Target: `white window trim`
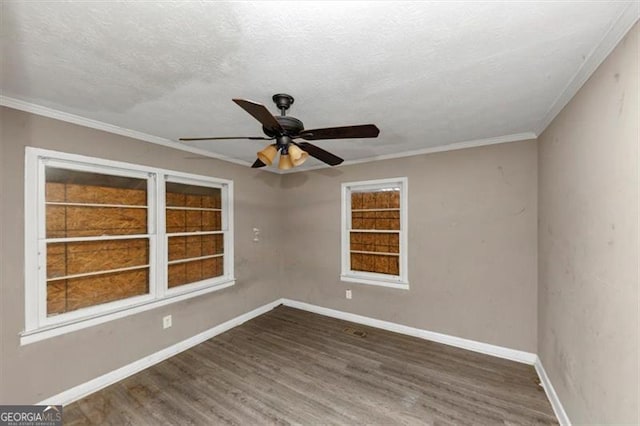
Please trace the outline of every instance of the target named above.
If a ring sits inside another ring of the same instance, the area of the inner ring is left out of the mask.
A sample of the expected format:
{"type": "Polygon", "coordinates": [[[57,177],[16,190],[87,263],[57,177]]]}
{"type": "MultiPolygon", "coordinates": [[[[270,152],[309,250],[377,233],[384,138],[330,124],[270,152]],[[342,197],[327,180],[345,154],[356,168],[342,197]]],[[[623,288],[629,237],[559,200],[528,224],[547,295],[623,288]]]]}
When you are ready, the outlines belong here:
{"type": "Polygon", "coordinates": [[[20,336],[21,345],[27,344],[81,329],[229,287],[235,284],[233,265],[233,181],[196,175],[170,170],[36,148],[27,147],[25,153],[25,329],[20,336]],[[45,164],[84,171],[147,179],[148,185],[148,232],[138,237],[149,239],[149,294],[134,297],[85,308],[52,317],[46,317],[46,256],[46,243],[43,237],[46,230],[44,209],[45,203],[45,164]],[[223,209],[224,251],[224,275],[167,290],[167,260],[165,221],[165,178],[172,180],[220,188],[223,196],[222,202],[227,208],[223,209]]]}
{"type": "Polygon", "coordinates": [[[407,242],[408,230],[408,177],[393,178],[343,183],[341,187],[341,271],[340,279],[344,282],[357,283],[409,290],[408,271],[408,246],[407,242]],[[376,273],[356,271],[351,270],[350,263],[350,239],[351,205],[350,194],[353,188],[359,190],[365,189],[376,190],[386,188],[393,185],[400,185],[400,226],[399,239],[400,275],[398,276],[376,273]]]}

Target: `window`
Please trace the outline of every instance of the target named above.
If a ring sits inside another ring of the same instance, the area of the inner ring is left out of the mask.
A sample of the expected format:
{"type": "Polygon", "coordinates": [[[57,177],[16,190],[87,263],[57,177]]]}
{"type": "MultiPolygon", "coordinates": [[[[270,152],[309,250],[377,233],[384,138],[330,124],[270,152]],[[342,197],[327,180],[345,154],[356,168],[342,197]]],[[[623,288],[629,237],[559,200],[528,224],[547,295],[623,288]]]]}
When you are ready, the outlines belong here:
{"type": "Polygon", "coordinates": [[[25,228],[26,294],[26,326],[22,338],[23,344],[229,286],[233,284],[233,262],[231,214],[232,182],[153,168],[31,148],[27,148],[26,159],[25,228]]]}
{"type": "Polygon", "coordinates": [[[408,289],[407,258],[407,178],[395,178],[369,181],[346,183],[342,185],[342,268],[341,279],[344,281],[408,289]]]}
{"type": "Polygon", "coordinates": [[[73,317],[68,313],[119,300],[149,295],[150,248],[153,230],[149,221],[148,188],[151,184],[149,176],[119,176],[92,172],[75,170],[68,165],[53,166],[49,161],[44,167],[45,192],[44,203],[44,234],[40,239],[46,261],[40,263],[46,266],[46,320],[58,316],[73,317]]]}
{"type": "MultiPolygon", "coordinates": [[[[204,280],[224,276],[225,266],[225,237],[229,236],[227,223],[227,216],[223,214],[222,203],[222,187],[196,185],[193,181],[189,183],[181,183],[173,181],[170,177],[166,184],[166,224],[168,255],[167,271],[168,275],[168,288],[172,291],[177,288],[204,280]]],[[[184,179],[180,182],[190,182],[184,179]]]]}

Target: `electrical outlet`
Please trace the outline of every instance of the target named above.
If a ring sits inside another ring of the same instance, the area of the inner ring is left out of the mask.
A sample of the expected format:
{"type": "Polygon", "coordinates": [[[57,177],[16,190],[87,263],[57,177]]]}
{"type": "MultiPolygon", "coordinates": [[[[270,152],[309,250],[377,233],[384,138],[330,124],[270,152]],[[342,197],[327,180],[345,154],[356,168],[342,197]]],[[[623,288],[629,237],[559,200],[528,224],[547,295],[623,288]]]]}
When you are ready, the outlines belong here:
{"type": "Polygon", "coordinates": [[[163,317],[163,329],[166,329],[172,327],[172,315],[168,315],[163,317]]]}
{"type": "Polygon", "coordinates": [[[254,226],[253,231],[253,242],[259,242],[260,238],[259,240],[260,231],[259,228],[255,228],[254,226]]]}
{"type": "Polygon", "coordinates": [[[351,289],[347,289],[346,292],[346,299],[352,299],[352,291],[351,289]]]}

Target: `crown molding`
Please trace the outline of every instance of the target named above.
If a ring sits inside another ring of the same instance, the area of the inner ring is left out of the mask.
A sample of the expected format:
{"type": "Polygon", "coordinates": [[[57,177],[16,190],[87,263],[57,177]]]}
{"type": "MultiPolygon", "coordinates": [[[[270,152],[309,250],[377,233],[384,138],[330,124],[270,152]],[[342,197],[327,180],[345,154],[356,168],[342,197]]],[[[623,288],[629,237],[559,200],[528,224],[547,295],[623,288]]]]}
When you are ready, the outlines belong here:
{"type": "MultiPolygon", "coordinates": [[[[613,23],[596,47],[592,50],[566,86],[550,107],[537,127],[537,131],[534,131],[489,138],[458,142],[434,147],[345,161],[340,166],[346,166],[376,161],[400,158],[503,143],[534,139],[542,133],[619,43],[640,17],[640,3],[636,1],[628,2],[627,6],[613,23]]],[[[182,144],[172,140],[102,122],[31,103],[18,99],[0,95],[0,105],[51,118],[156,144],[244,166],[250,167],[251,163],[211,152],[203,149],[182,144]]],[[[276,168],[264,168],[263,171],[279,174],[287,174],[303,172],[326,168],[327,166],[320,164],[314,166],[283,171],[276,168]]]]}
{"type": "Polygon", "coordinates": [[[612,24],[600,41],[588,55],[564,89],[555,100],[537,127],[537,134],[540,135],[576,94],[580,89],[626,35],[640,17],[640,2],[633,1],[628,3],[626,7],[612,24]]]}
{"type": "MultiPolygon", "coordinates": [[[[221,155],[202,149],[182,144],[172,140],[94,120],[9,97],[0,95],[0,105],[20,110],[42,116],[131,138],[140,140],[225,161],[244,166],[250,167],[251,163],[221,155]]],[[[369,162],[413,156],[495,144],[533,139],[537,137],[533,131],[490,138],[480,139],[455,143],[422,149],[345,161],[341,166],[345,166],[369,162]]],[[[326,168],[326,165],[320,164],[309,168],[293,169],[284,172],[276,168],[263,168],[262,170],[281,175],[286,174],[297,173],[326,168]]]]}
{"type": "MultiPolygon", "coordinates": [[[[395,159],[420,155],[457,150],[484,146],[498,144],[528,140],[537,139],[536,133],[532,132],[524,132],[520,133],[507,135],[490,138],[486,138],[466,141],[415,150],[369,157],[361,159],[344,161],[339,167],[347,166],[377,161],[395,159]]],[[[324,165],[317,165],[308,168],[300,169],[293,171],[288,171],[280,172],[280,174],[286,174],[310,171],[328,167],[324,165]]]]}
{"type": "Polygon", "coordinates": [[[175,149],[189,152],[207,157],[229,162],[240,165],[250,167],[251,163],[211,152],[203,149],[182,144],[172,140],[125,128],[61,111],[31,103],[14,98],[0,95],[0,105],[46,117],[115,134],[156,144],[175,149]]]}

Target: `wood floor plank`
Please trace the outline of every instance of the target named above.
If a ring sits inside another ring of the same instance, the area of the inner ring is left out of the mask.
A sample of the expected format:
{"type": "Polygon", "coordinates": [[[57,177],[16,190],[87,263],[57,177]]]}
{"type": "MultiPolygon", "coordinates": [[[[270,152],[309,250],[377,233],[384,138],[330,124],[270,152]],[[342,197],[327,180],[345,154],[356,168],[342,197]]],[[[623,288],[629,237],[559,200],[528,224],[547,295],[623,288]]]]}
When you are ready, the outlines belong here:
{"type": "Polygon", "coordinates": [[[214,424],[245,425],[276,424],[396,424],[400,425],[523,424],[557,425],[555,417],[533,367],[518,363],[287,307],[279,306],[274,310],[72,404],[64,408],[65,424],[197,425],[214,424]],[[365,336],[353,334],[355,329],[365,336]]]}
{"type": "MultiPolygon", "coordinates": [[[[508,399],[515,395],[519,400],[523,400],[522,389],[517,387],[509,386],[509,382],[495,382],[491,380],[479,381],[469,374],[460,374],[459,370],[452,375],[447,375],[436,369],[419,372],[425,377],[435,378],[440,377],[448,382],[457,381],[459,386],[465,386],[490,395],[499,389],[500,394],[496,396],[498,403],[502,397],[508,399]],[[493,385],[487,388],[487,384],[493,385]]],[[[371,357],[375,357],[384,361],[389,365],[394,365],[404,354],[406,359],[407,352],[389,354],[384,351],[379,351],[380,346],[376,345],[375,348],[379,350],[374,355],[369,349],[356,347],[355,345],[340,346],[344,339],[350,340],[349,336],[334,339],[332,347],[340,353],[346,354],[352,361],[364,366],[371,357]],[[336,340],[342,340],[342,342],[336,342],[336,340]]],[[[308,348],[317,351],[324,347],[325,343],[322,339],[315,339],[309,337],[310,340],[306,343],[308,348]]],[[[298,343],[303,342],[308,338],[302,333],[298,333],[298,343]]],[[[363,370],[356,377],[365,377],[363,370]]],[[[383,367],[378,365],[378,375],[382,371],[383,367]]],[[[482,405],[486,405],[491,401],[485,400],[482,405]]],[[[438,383],[430,383],[432,388],[438,383]]],[[[420,368],[422,367],[408,366],[411,368],[420,368]]],[[[526,385],[531,384],[528,379],[526,385]]],[[[376,385],[369,383],[370,387],[376,385]]],[[[389,392],[389,387],[384,390],[389,392]]],[[[534,391],[537,397],[538,391],[534,391]]],[[[375,329],[371,332],[376,333],[375,329]]],[[[275,330],[274,326],[271,331],[275,330]]],[[[293,328],[290,324],[289,328],[293,328]]]]}

